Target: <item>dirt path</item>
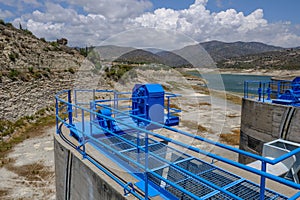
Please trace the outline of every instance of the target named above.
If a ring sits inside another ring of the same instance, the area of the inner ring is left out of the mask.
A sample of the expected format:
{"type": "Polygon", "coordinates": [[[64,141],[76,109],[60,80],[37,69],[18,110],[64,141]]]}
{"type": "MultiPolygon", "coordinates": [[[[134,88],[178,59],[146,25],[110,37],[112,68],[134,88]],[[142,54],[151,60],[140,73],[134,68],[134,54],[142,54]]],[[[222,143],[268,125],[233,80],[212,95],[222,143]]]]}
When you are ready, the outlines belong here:
{"type": "Polygon", "coordinates": [[[19,144],[14,147],[12,152],[8,154],[7,158],[8,162],[4,167],[0,168],[0,199],[7,200],[15,199],[30,200],[34,199],[39,200],[44,199],[55,200],[55,187],[54,164],[53,132],[55,134],[55,127],[49,127],[42,130],[43,133],[39,136],[28,139],[19,144]]]}

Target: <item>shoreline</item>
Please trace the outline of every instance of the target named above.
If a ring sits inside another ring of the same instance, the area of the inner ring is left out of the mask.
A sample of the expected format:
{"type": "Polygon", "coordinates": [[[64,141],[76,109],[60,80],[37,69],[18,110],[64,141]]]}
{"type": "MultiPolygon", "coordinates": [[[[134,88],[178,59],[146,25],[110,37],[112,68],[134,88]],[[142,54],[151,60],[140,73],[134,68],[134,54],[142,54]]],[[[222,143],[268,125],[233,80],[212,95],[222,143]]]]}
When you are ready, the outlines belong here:
{"type": "Polygon", "coordinates": [[[201,73],[213,73],[228,74],[247,75],[267,76],[276,77],[291,77],[300,76],[300,70],[279,70],[259,69],[235,69],[231,68],[227,69],[215,68],[186,68],[183,70],[187,72],[190,71],[197,70],[201,73]]]}

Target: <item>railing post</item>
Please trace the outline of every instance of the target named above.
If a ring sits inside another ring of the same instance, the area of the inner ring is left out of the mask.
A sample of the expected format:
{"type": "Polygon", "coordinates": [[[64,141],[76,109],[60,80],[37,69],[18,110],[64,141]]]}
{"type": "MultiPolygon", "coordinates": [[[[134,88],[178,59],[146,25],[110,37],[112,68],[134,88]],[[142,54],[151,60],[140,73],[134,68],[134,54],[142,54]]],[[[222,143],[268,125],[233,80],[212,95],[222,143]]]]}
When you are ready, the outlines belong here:
{"type": "Polygon", "coordinates": [[[146,132],[145,137],[145,199],[147,200],[148,198],[148,184],[149,186],[148,181],[148,149],[149,151],[148,146],[148,132],[146,132]]]}
{"type": "MultiPolygon", "coordinates": [[[[74,101],[76,106],[78,102],[77,101],[77,91],[78,90],[74,89],[74,101]]],[[[79,108],[75,107],[75,115],[76,119],[78,116],[77,109],[79,108]]]]}
{"type": "MultiPolygon", "coordinates": [[[[266,178],[262,175],[261,174],[260,187],[260,200],[264,200],[265,194],[266,178]]],[[[267,163],[266,162],[262,160],[261,163],[262,161],[261,166],[261,171],[266,172],[266,167],[267,163]]]]}
{"type": "Polygon", "coordinates": [[[246,98],[246,81],[244,81],[244,98],[246,98]]]}
{"type": "Polygon", "coordinates": [[[59,112],[58,102],[58,98],[56,96],[55,101],[55,103],[56,115],[55,114],[56,118],[56,133],[59,134],[59,122],[58,118],[59,112]]]}
{"type": "MultiPolygon", "coordinates": [[[[94,122],[95,116],[91,111],[90,113],[90,135],[92,136],[93,135],[92,132],[92,125],[93,127],[92,123],[94,122]]],[[[93,111],[95,111],[95,107],[94,104],[95,106],[95,101],[91,101],[93,102],[90,102],[90,110],[93,111]]]]}
{"type": "Polygon", "coordinates": [[[168,106],[167,104],[168,108],[167,118],[169,121],[170,117],[170,96],[167,96],[168,102],[168,106]]]}
{"type": "Polygon", "coordinates": [[[281,83],[282,82],[278,81],[277,86],[277,99],[278,99],[280,94],[281,88],[280,89],[281,85],[281,83]]]}
{"type": "Polygon", "coordinates": [[[81,137],[80,142],[83,148],[82,151],[83,149],[83,156],[85,159],[86,154],[85,149],[85,123],[84,119],[85,121],[84,116],[84,112],[83,108],[81,113],[82,117],[82,139],[81,137]]]}
{"type": "Polygon", "coordinates": [[[259,98],[258,101],[261,101],[262,88],[261,87],[261,82],[259,82],[259,86],[258,91],[259,98]]]}
{"type": "Polygon", "coordinates": [[[264,103],[265,101],[265,83],[263,83],[262,93],[263,101],[264,103]]]}
{"type": "MultiPolygon", "coordinates": [[[[139,164],[140,162],[140,133],[138,130],[137,135],[137,160],[139,164]]],[[[139,121],[137,122],[139,123],[139,121]]],[[[139,124],[138,125],[139,128],[139,124]]]]}
{"type": "Polygon", "coordinates": [[[271,100],[271,84],[269,81],[267,91],[267,100],[271,100]]]}
{"type": "MultiPolygon", "coordinates": [[[[71,94],[71,90],[68,90],[68,113],[69,125],[72,126],[73,126],[73,122],[72,109],[72,103],[71,94]]],[[[70,133],[72,136],[72,132],[70,128],[70,133]]]]}

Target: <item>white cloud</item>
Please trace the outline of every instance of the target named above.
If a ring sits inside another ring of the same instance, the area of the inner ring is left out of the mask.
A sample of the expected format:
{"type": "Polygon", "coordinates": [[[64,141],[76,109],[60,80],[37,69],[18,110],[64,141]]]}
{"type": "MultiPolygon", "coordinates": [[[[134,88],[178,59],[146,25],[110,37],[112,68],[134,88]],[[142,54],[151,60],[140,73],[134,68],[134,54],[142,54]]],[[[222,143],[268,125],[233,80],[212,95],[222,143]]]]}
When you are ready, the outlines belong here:
{"type": "Polygon", "coordinates": [[[229,41],[235,41],[239,40],[246,41],[257,41],[287,47],[289,46],[300,45],[300,36],[292,32],[292,28],[290,24],[284,22],[273,24],[275,23],[270,23],[264,18],[263,9],[258,9],[246,16],[245,16],[243,12],[238,12],[234,9],[230,9],[216,13],[211,13],[206,7],[207,0],[198,0],[187,9],[182,10],[162,9],[158,9],[151,13],[145,13],[131,21],[136,26],[151,27],[175,30],[193,37],[195,40],[202,41],[214,40],[229,41]]]}
{"type": "MultiPolygon", "coordinates": [[[[69,39],[69,45],[97,45],[103,40],[119,32],[142,27],[164,29],[184,34],[193,38],[198,41],[218,40],[231,42],[239,40],[244,41],[257,41],[275,45],[288,47],[293,46],[300,46],[300,30],[285,22],[270,23],[264,18],[263,9],[258,9],[247,15],[242,12],[238,12],[234,9],[230,9],[219,12],[212,12],[206,8],[207,0],[197,0],[188,9],[177,10],[162,8],[149,12],[144,12],[151,7],[151,3],[147,0],[92,0],[88,1],[82,0],[54,0],[53,3],[47,2],[43,8],[24,15],[14,20],[15,24],[21,23],[39,37],[44,37],[49,40],[54,40],[61,37],[65,37],[69,39]],[[77,10],[80,6],[84,12],[77,10]],[[60,5],[63,2],[65,6],[60,5]]],[[[39,2],[35,0],[22,0],[25,2],[39,2]]]]}
{"type": "Polygon", "coordinates": [[[96,0],[88,0],[90,1],[82,0],[60,0],[70,4],[83,7],[84,11],[91,14],[99,14],[99,13],[107,18],[114,19],[122,18],[135,17],[142,13],[146,10],[151,8],[152,7],[152,3],[150,1],[146,0],[100,0],[102,1],[96,0]]]}

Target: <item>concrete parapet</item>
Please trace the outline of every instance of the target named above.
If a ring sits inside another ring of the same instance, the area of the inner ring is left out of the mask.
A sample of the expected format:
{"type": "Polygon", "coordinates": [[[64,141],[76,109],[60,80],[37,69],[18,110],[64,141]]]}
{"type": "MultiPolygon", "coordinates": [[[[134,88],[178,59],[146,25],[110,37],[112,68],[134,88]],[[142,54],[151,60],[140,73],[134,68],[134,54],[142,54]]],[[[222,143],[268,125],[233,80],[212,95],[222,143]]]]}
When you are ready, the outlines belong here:
{"type": "Polygon", "coordinates": [[[77,151],[67,144],[56,134],[54,138],[55,154],[55,160],[56,182],[56,196],[57,200],[86,200],[90,199],[109,200],[118,200],[127,199],[123,194],[123,188],[117,184],[109,177],[96,167],[87,160],[82,158],[82,155],[77,152],[77,151]]]}
{"type": "MultiPolygon", "coordinates": [[[[249,99],[243,99],[242,104],[241,126],[240,143],[240,149],[244,150],[261,155],[262,151],[263,144],[279,138],[291,141],[300,143],[300,108],[297,107],[275,104],[261,102],[249,99]]],[[[255,160],[239,155],[239,162],[247,164],[255,160]]]]}

